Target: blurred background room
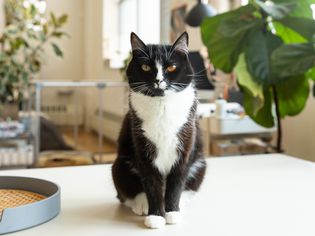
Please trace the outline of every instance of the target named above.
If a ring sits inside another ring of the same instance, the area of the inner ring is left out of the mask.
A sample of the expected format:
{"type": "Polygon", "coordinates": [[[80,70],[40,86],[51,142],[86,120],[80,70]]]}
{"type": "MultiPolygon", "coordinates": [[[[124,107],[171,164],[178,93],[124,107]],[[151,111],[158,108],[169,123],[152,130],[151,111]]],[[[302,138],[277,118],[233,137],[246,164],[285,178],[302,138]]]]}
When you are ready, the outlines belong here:
{"type": "Polygon", "coordinates": [[[189,33],[190,59],[195,72],[195,80],[199,101],[198,111],[203,134],[205,154],[211,158],[232,157],[239,155],[274,153],[284,153],[298,158],[315,161],[315,111],[314,86],[315,76],[314,23],[315,1],[310,0],[292,1],[277,0],[271,1],[222,0],[92,0],[0,0],[0,169],[88,165],[113,162],[116,157],[116,142],[124,115],[128,109],[128,85],[125,74],[126,67],[130,58],[130,32],[135,32],[147,43],[172,43],[184,30],[189,33]]]}

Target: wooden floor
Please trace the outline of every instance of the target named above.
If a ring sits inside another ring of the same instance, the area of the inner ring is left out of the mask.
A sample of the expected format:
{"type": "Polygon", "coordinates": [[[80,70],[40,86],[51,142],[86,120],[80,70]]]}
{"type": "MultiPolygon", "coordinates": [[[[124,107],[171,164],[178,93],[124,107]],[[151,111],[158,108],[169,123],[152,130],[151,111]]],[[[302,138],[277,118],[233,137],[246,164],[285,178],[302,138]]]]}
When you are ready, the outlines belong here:
{"type": "Polygon", "coordinates": [[[94,132],[90,132],[83,129],[80,129],[78,133],[77,143],[76,143],[73,132],[72,128],[59,128],[59,129],[63,136],[66,143],[71,146],[76,150],[74,151],[50,151],[41,153],[40,160],[38,167],[68,166],[71,165],[91,164],[112,163],[116,158],[116,144],[106,139],[103,139],[103,144],[100,150],[99,145],[99,139],[98,135],[94,132]]]}
{"type": "Polygon", "coordinates": [[[98,135],[95,133],[91,131],[85,131],[84,129],[80,129],[78,133],[78,137],[77,144],[75,144],[74,136],[73,134],[73,130],[68,128],[62,128],[60,129],[67,143],[72,146],[77,150],[93,152],[93,153],[97,153],[99,152],[108,154],[111,153],[116,153],[116,143],[114,143],[104,138],[103,141],[103,145],[100,151],[99,146],[99,142],[98,135]]]}

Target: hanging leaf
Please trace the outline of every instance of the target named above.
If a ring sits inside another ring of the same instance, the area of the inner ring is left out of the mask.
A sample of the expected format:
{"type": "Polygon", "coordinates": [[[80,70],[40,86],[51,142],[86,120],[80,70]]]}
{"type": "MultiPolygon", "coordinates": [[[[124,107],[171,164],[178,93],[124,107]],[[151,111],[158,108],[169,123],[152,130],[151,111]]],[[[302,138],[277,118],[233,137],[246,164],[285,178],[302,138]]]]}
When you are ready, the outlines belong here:
{"type": "Polygon", "coordinates": [[[263,2],[259,0],[255,0],[255,3],[260,7],[261,7],[264,12],[275,19],[281,19],[283,18],[293,11],[293,10],[296,6],[296,3],[292,2],[286,2],[274,4],[274,3],[269,1],[265,2],[263,2]]]}
{"type": "Polygon", "coordinates": [[[272,52],[282,44],[282,40],[280,38],[268,31],[265,33],[258,28],[251,31],[248,38],[248,43],[245,49],[245,58],[248,70],[250,73],[253,79],[259,83],[263,84],[267,84],[271,82],[273,76],[272,72],[271,57],[272,52]]]}
{"type": "Polygon", "coordinates": [[[56,55],[60,57],[63,57],[63,53],[57,44],[53,43],[51,43],[51,44],[56,55]]]}
{"type": "Polygon", "coordinates": [[[278,94],[279,109],[281,118],[283,118],[287,115],[294,116],[300,113],[304,109],[308,97],[310,92],[309,89],[309,83],[307,78],[303,74],[301,75],[295,76],[285,80],[276,85],[276,89],[278,94]]]}
{"type": "Polygon", "coordinates": [[[315,33],[315,21],[312,19],[303,18],[297,17],[287,17],[277,21],[279,22],[293,30],[298,33],[306,39],[310,41],[312,40],[313,36],[315,33]]]}
{"type": "Polygon", "coordinates": [[[312,43],[306,43],[302,44],[289,44],[283,45],[273,52],[272,59],[275,70],[279,75],[284,76],[289,76],[304,73],[308,70],[315,66],[315,49],[312,43]]]}
{"type": "Polygon", "coordinates": [[[203,22],[201,26],[201,31],[203,43],[207,46],[210,58],[214,66],[222,70],[227,73],[231,73],[237,62],[239,54],[243,51],[243,46],[246,42],[246,34],[250,27],[254,27],[253,21],[256,23],[261,22],[254,18],[253,18],[252,14],[255,10],[254,6],[248,5],[240,8],[236,10],[225,13],[212,17],[206,18],[203,22]],[[226,22],[237,22],[238,27],[228,27],[226,22]],[[247,20],[252,18],[252,21],[247,20]]]}
{"type": "Polygon", "coordinates": [[[274,127],[275,123],[274,122],[274,118],[272,112],[272,97],[269,89],[264,89],[264,103],[262,107],[256,112],[254,112],[257,108],[257,98],[253,97],[249,91],[246,88],[242,87],[243,88],[244,100],[243,105],[247,115],[248,115],[257,123],[265,127],[269,128],[274,127]]]}
{"type": "Polygon", "coordinates": [[[285,43],[302,43],[307,42],[307,39],[292,29],[276,21],[275,20],[272,24],[275,30],[277,36],[278,35],[284,42],[285,43]]]}
{"type": "Polygon", "coordinates": [[[273,2],[278,4],[281,3],[295,3],[296,5],[296,6],[290,14],[292,16],[302,17],[311,19],[313,18],[313,14],[311,9],[310,6],[311,4],[315,4],[315,0],[273,0],[273,2]]]}
{"type": "Polygon", "coordinates": [[[256,106],[253,107],[253,114],[255,114],[262,108],[264,103],[263,86],[259,84],[253,80],[247,69],[244,53],[243,53],[239,56],[239,60],[235,68],[235,71],[237,75],[237,78],[238,82],[242,87],[247,89],[247,90],[255,100],[256,106]]]}
{"type": "Polygon", "coordinates": [[[55,14],[51,12],[50,15],[51,21],[54,27],[57,27],[58,25],[58,23],[55,15],[53,15],[55,14]]]}
{"type": "Polygon", "coordinates": [[[68,15],[61,15],[63,16],[59,17],[58,22],[60,26],[66,23],[68,19],[68,15]]]}

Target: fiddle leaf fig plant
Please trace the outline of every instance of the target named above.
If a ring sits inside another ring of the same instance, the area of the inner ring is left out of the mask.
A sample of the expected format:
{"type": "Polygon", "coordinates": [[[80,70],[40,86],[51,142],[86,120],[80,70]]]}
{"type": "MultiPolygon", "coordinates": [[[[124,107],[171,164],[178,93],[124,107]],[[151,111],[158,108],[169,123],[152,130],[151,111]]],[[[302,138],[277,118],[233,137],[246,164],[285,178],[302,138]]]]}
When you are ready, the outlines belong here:
{"type": "Polygon", "coordinates": [[[31,79],[40,71],[41,67],[45,60],[45,52],[47,44],[51,44],[51,48],[58,57],[62,57],[63,53],[55,41],[67,35],[62,29],[67,21],[67,14],[57,17],[52,13],[46,17],[45,10],[46,2],[41,0],[4,0],[5,24],[3,32],[0,32],[0,104],[17,103],[22,99],[23,92],[31,79]]]}
{"type": "Polygon", "coordinates": [[[315,22],[312,17],[311,4],[315,3],[315,0],[250,0],[248,4],[235,10],[212,17],[206,18],[201,25],[201,31],[202,39],[207,48],[211,62],[215,67],[226,73],[236,72],[239,85],[244,94],[244,107],[247,114],[256,122],[265,127],[272,127],[277,126],[277,151],[282,153],[282,138],[281,119],[287,116],[293,116],[299,114],[304,108],[309,95],[309,79],[314,78],[315,54],[314,40],[315,32],[315,22]]]}

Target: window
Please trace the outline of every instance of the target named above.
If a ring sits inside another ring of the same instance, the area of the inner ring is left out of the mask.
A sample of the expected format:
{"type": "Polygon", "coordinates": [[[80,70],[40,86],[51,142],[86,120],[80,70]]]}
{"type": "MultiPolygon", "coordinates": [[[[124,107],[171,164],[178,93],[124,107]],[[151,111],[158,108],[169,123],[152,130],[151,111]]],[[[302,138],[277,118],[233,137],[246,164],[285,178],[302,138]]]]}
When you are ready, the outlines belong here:
{"type": "Polygon", "coordinates": [[[124,59],[127,58],[130,50],[130,33],[134,32],[140,36],[146,43],[160,43],[160,0],[115,0],[117,1],[109,0],[104,0],[104,36],[103,34],[104,41],[103,54],[105,59],[110,59],[110,67],[117,68],[121,67],[124,59]]]}

